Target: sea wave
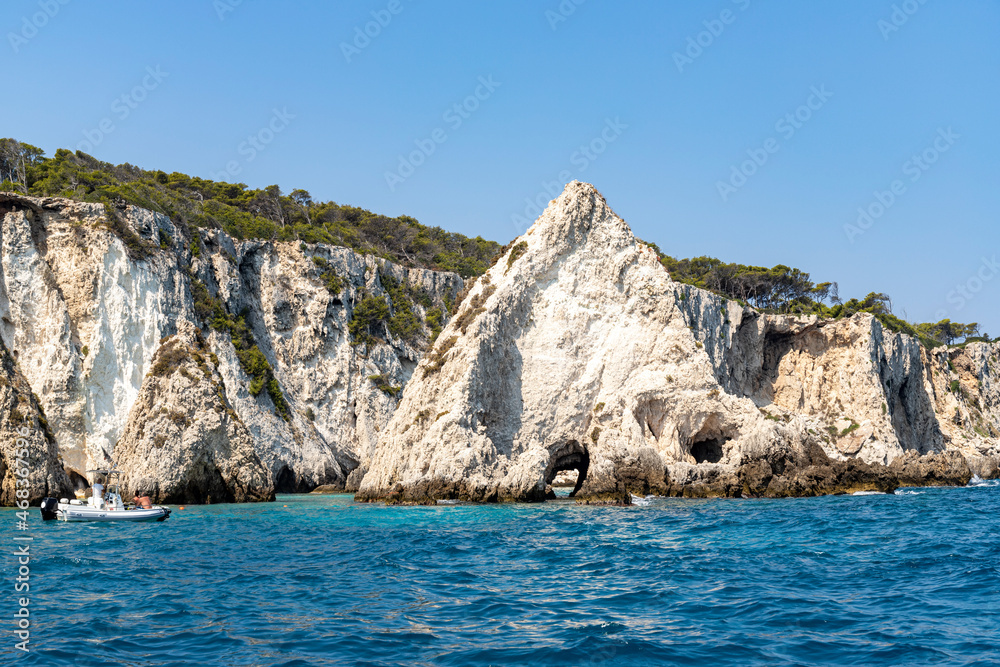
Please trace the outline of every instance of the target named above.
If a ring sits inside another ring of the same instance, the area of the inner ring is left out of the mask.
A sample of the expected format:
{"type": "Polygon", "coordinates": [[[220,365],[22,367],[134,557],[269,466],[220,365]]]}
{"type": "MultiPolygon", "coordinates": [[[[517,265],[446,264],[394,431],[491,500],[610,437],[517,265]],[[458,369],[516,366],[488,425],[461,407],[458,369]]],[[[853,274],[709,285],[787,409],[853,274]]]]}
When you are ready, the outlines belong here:
{"type": "Polygon", "coordinates": [[[985,480],[976,474],[974,474],[968,485],[970,487],[991,487],[1000,486],[1000,479],[993,479],[985,480]]]}

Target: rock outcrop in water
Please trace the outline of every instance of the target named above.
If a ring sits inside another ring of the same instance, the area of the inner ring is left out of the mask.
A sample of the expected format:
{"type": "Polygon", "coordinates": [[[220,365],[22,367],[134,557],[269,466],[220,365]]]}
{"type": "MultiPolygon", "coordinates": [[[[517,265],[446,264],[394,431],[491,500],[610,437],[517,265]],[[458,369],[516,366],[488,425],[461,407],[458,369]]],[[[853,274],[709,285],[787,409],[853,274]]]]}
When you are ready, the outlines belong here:
{"type": "MultiPolygon", "coordinates": [[[[48,417],[49,441],[34,430],[36,488],[67,494],[63,466],[76,487],[85,485],[85,470],[114,460],[125,469],[127,479],[164,499],[186,502],[267,499],[275,492],[304,491],[324,485],[357,485],[381,429],[386,425],[431,333],[422,320],[429,306],[442,308],[464,285],[456,274],[406,268],[343,248],[306,244],[234,240],[221,231],[191,230],[164,215],[133,207],[116,209],[64,199],[0,194],[0,338],[12,354],[2,399],[13,404],[34,392],[40,412],[48,417]],[[349,336],[348,323],[363,297],[387,297],[387,283],[416,297],[411,307],[420,331],[405,339],[390,332],[383,321],[373,321],[363,344],[349,336]],[[151,372],[167,356],[171,358],[169,373],[151,372]],[[9,387],[23,380],[25,391],[10,395],[9,387]]],[[[14,487],[6,448],[3,488],[14,487]]]]}
{"type": "MultiPolygon", "coordinates": [[[[230,403],[223,379],[219,373],[220,362],[199,331],[185,321],[179,333],[166,338],[158,349],[115,449],[115,463],[127,473],[121,481],[128,489],[142,489],[158,503],[184,503],[203,499],[207,502],[238,502],[274,500],[274,485],[272,475],[255,448],[252,435],[230,403]]],[[[322,460],[336,457],[332,450],[328,456],[300,457],[308,460],[322,460]]],[[[274,458],[276,452],[261,452],[274,458]]],[[[322,477],[326,471],[315,471],[322,477]]]]}
{"type": "Polygon", "coordinates": [[[357,498],[416,503],[447,499],[482,501],[542,500],[558,472],[577,469],[576,498],[585,502],[627,502],[631,494],[782,497],[871,490],[890,491],[901,483],[966,483],[973,472],[996,472],[1000,431],[1000,345],[973,344],[961,349],[927,351],[910,337],[886,331],[870,314],[834,322],[762,314],[702,290],[673,282],[652,250],[637,240],[592,186],[575,181],[475,285],[406,388],[399,408],[380,437],[357,498]],[[913,456],[939,452],[931,459],[913,456]]]}

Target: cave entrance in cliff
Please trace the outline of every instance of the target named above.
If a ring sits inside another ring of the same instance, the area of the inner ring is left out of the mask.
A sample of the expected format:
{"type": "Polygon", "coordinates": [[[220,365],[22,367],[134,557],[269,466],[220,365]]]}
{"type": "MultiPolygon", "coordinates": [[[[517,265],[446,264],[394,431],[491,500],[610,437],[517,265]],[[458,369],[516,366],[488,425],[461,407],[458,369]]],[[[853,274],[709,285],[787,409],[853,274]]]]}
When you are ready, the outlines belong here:
{"type": "Polygon", "coordinates": [[[699,430],[691,437],[690,446],[688,450],[691,456],[697,464],[708,463],[718,463],[724,458],[727,443],[733,439],[734,434],[731,428],[726,428],[722,414],[711,414],[704,422],[699,430]]]}
{"type": "Polygon", "coordinates": [[[691,453],[697,463],[718,463],[722,458],[724,450],[723,450],[726,440],[721,438],[716,438],[697,441],[692,443],[691,448],[691,453]]]}
{"type": "Polygon", "coordinates": [[[84,491],[90,487],[90,482],[82,475],[76,471],[71,469],[66,469],[66,472],[74,491],[84,491]]]}
{"type": "Polygon", "coordinates": [[[584,446],[575,441],[570,441],[558,449],[552,454],[546,474],[545,483],[547,487],[557,481],[561,481],[565,484],[572,480],[572,474],[576,473],[575,483],[568,497],[574,497],[582,487],[586,479],[589,463],[589,454],[584,446]]]}
{"type": "Polygon", "coordinates": [[[283,466],[275,478],[274,488],[276,493],[295,493],[299,491],[297,480],[293,471],[287,466],[283,466]]]}

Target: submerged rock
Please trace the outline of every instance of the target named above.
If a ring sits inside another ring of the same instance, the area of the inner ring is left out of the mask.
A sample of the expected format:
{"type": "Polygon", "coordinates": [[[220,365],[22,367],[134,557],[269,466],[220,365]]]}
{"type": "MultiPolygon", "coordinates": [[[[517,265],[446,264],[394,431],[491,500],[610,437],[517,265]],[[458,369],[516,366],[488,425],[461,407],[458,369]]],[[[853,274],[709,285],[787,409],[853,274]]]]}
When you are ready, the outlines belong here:
{"type": "MultiPolygon", "coordinates": [[[[761,314],[702,290],[673,282],[650,247],[637,240],[592,185],[574,182],[474,285],[434,347],[419,364],[368,465],[356,498],[397,503],[430,503],[442,499],[481,501],[540,501],[560,471],[580,471],[575,496],[581,502],[627,504],[631,495],[774,497],[894,490],[903,470],[885,467],[906,452],[919,454],[952,448],[970,456],[997,456],[995,436],[961,444],[941,423],[940,398],[928,376],[949,367],[908,337],[886,331],[868,314],[837,322],[761,314]]],[[[972,354],[970,375],[990,375],[977,416],[991,429],[1000,429],[1000,402],[994,378],[998,346],[994,344],[972,354]]]]}

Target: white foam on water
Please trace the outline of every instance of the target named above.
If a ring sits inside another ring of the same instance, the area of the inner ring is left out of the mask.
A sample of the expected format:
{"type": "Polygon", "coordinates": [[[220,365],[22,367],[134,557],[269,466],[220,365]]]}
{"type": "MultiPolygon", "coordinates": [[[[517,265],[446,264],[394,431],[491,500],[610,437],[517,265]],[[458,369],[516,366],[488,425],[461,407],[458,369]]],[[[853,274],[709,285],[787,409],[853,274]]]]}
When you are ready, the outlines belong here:
{"type": "Polygon", "coordinates": [[[646,506],[650,505],[655,497],[652,495],[644,497],[640,497],[633,494],[631,496],[632,504],[638,506],[646,506]]]}
{"type": "Polygon", "coordinates": [[[972,487],[994,487],[1000,485],[1000,480],[997,479],[985,480],[980,477],[975,473],[972,478],[969,482],[967,486],[972,487]]]}
{"type": "Polygon", "coordinates": [[[877,491],[858,491],[851,494],[851,495],[856,496],[882,495],[886,495],[885,493],[877,491]]]}
{"type": "Polygon", "coordinates": [[[920,495],[925,493],[925,491],[907,490],[897,490],[893,493],[896,495],[920,495]]]}

